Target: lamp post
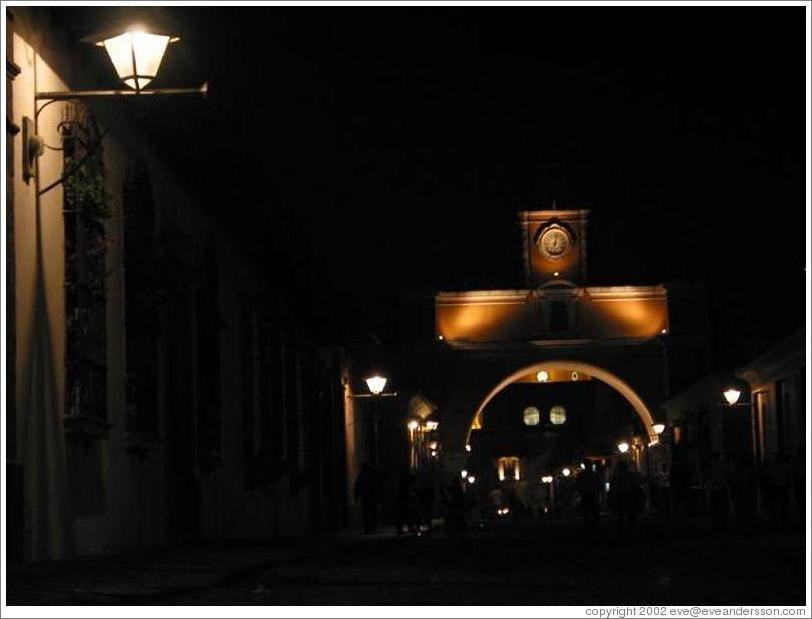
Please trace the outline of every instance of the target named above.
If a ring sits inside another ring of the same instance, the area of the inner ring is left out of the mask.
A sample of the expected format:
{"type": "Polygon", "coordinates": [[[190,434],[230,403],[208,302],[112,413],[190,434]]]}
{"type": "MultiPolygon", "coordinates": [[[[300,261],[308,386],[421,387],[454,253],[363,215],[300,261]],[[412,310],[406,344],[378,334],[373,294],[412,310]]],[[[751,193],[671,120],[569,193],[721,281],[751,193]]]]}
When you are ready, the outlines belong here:
{"type": "MultiPolygon", "coordinates": [[[[365,381],[370,393],[366,394],[354,394],[350,397],[357,398],[373,398],[373,440],[374,444],[373,455],[374,461],[373,463],[376,467],[378,463],[378,452],[379,454],[378,441],[377,398],[388,397],[394,397],[398,395],[397,392],[383,392],[388,379],[379,375],[375,375],[365,379],[365,381]]],[[[408,425],[409,429],[412,430],[412,426],[408,425]]]]}

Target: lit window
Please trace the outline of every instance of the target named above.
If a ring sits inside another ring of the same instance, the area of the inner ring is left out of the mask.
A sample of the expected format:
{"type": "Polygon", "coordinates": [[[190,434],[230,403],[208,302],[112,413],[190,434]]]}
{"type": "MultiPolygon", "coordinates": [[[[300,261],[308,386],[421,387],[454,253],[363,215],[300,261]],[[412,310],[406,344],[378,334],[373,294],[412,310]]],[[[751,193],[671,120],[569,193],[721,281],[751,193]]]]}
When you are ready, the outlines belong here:
{"type": "Polygon", "coordinates": [[[539,409],[533,406],[531,406],[524,409],[523,414],[523,421],[525,425],[530,426],[535,426],[539,424],[540,420],[540,413],[539,409]]]}
{"type": "Polygon", "coordinates": [[[566,421],[566,409],[562,406],[554,406],[550,411],[550,422],[554,425],[563,425],[566,421]]]}

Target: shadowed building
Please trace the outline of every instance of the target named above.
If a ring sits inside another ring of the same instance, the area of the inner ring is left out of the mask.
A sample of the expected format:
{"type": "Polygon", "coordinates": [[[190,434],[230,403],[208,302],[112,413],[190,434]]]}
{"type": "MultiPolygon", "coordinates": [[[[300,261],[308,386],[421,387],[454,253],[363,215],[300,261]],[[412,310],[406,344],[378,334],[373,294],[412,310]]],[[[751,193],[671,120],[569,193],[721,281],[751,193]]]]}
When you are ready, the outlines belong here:
{"type": "MultiPolygon", "coordinates": [[[[257,539],[335,527],[346,520],[345,402],[349,383],[343,349],[324,344],[322,322],[307,319],[309,277],[284,222],[271,215],[263,238],[280,260],[258,260],[217,218],[239,205],[205,205],[191,195],[144,137],[126,100],[42,102],[35,94],[109,83],[112,75],[96,72],[81,56],[105,51],[72,40],[72,10],[56,14],[43,8],[15,7],[7,12],[7,217],[8,279],[7,418],[9,558],[30,560],[122,552],[153,544],[236,538],[257,539]],[[49,148],[34,157],[27,140],[35,130],[49,148]]],[[[165,105],[206,105],[202,101],[177,100],[165,105]]]]}

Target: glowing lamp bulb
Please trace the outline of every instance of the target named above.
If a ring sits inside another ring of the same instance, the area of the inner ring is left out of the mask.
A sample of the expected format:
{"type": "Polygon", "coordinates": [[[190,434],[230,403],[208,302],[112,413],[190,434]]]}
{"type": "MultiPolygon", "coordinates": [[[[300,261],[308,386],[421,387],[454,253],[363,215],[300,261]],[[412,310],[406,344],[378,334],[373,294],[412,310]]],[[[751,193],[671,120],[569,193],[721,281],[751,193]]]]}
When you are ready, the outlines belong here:
{"type": "Polygon", "coordinates": [[[661,423],[655,423],[657,424],[653,424],[652,428],[657,435],[659,435],[663,433],[665,429],[665,424],[661,423]]]}
{"type": "Polygon", "coordinates": [[[541,478],[542,483],[552,483],[554,477],[547,475],[541,478]]]}
{"type": "Polygon", "coordinates": [[[580,467],[582,470],[586,470],[586,465],[582,462],[581,464],[580,462],[580,467]]]}
{"type": "Polygon", "coordinates": [[[410,431],[414,431],[418,429],[419,427],[419,423],[415,420],[411,420],[407,425],[407,426],[410,431]]]}
{"type": "Polygon", "coordinates": [[[741,393],[738,389],[731,388],[727,390],[723,394],[729,405],[735,405],[738,401],[740,397],[741,393]]]}
{"type": "Polygon", "coordinates": [[[471,475],[472,476],[468,476],[467,480],[469,484],[474,484],[476,480],[475,476],[471,475]]]}
{"type": "Polygon", "coordinates": [[[124,32],[95,42],[97,46],[104,47],[120,79],[131,88],[139,91],[147,86],[156,76],[168,44],[177,41],[177,37],[166,34],[149,32],[139,27],[132,27],[124,32]]]}
{"type": "Polygon", "coordinates": [[[549,379],[549,373],[546,371],[542,370],[537,373],[536,378],[538,382],[547,382],[549,379]]]}
{"type": "Polygon", "coordinates": [[[377,375],[366,379],[366,381],[369,391],[374,395],[378,395],[382,393],[388,379],[377,375]]]}
{"type": "Polygon", "coordinates": [[[467,452],[471,452],[472,449],[470,444],[466,444],[465,447],[465,451],[467,452]]]}
{"type": "Polygon", "coordinates": [[[462,470],[460,476],[464,479],[468,477],[468,471],[466,470],[462,470]]]}
{"type": "Polygon", "coordinates": [[[564,468],[562,471],[562,475],[565,477],[569,477],[571,473],[571,470],[568,468],[564,468]]]}
{"type": "Polygon", "coordinates": [[[617,448],[620,453],[625,454],[629,449],[629,445],[626,441],[618,443],[617,448]]]}

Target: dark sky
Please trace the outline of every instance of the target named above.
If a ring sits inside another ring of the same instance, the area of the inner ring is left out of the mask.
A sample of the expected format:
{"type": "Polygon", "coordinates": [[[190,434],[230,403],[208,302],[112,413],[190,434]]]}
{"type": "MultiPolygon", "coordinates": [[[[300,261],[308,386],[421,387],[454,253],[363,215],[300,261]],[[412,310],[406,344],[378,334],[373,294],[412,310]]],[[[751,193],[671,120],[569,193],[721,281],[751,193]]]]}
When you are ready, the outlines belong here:
{"type": "MultiPolygon", "coordinates": [[[[733,339],[737,332],[773,339],[802,324],[804,313],[804,8],[552,8],[548,7],[388,8],[175,8],[161,11],[184,37],[168,54],[156,86],[192,85],[208,79],[212,96],[200,104],[155,103],[144,125],[197,195],[247,242],[262,252],[271,211],[282,217],[307,247],[314,264],[338,290],[351,295],[374,315],[386,310],[395,292],[521,286],[521,259],[514,214],[519,210],[549,207],[554,198],[560,208],[591,208],[589,280],[596,284],[703,282],[714,288],[713,303],[733,339]]],[[[110,14],[87,9],[90,21],[110,14]]]]}

